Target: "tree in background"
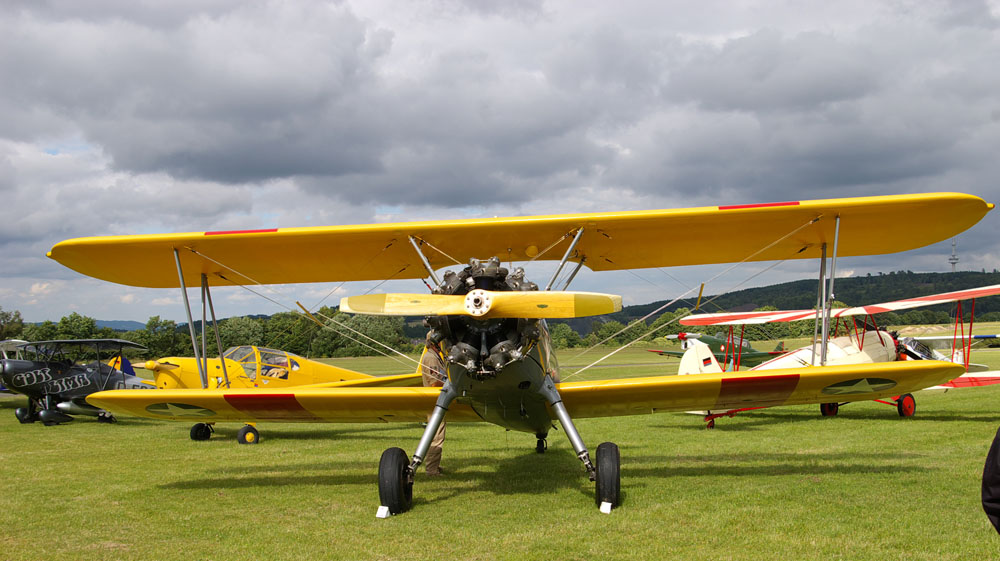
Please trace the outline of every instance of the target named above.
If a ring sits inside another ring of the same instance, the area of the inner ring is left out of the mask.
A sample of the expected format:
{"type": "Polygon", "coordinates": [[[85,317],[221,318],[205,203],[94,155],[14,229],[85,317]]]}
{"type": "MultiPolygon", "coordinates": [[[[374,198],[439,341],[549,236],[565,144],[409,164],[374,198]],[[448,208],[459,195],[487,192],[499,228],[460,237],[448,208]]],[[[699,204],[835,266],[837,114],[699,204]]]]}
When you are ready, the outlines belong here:
{"type": "MultiPolygon", "coordinates": [[[[244,345],[253,345],[260,346],[264,344],[264,327],[262,321],[251,317],[233,317],[221,322],[219,326],[219,334],[222,341],[223,350],[233,346],[244,345]]],[[[207,338],[211,341],[209,352],[216,356],[219,350],[214,349],[214,333],[207,338]]]]}
{"type": "Polygon", "coordinates": [[[16,310],[12,311],[4,311],[0,306],[0,339],[15,339],[21,337],[24,328],[24,324],[20,312],[16,310]]]}
{"type": "Polygon", "coordinates": [[[147,347],[148,351],[148,358],[158,358],[170,356],[189,356],[193,354],[189,338],[177,325],[173,320],[165,320],[157,316],[152,316],[148,320],[144,329],[123,333],[121,337],[147,347]]]}

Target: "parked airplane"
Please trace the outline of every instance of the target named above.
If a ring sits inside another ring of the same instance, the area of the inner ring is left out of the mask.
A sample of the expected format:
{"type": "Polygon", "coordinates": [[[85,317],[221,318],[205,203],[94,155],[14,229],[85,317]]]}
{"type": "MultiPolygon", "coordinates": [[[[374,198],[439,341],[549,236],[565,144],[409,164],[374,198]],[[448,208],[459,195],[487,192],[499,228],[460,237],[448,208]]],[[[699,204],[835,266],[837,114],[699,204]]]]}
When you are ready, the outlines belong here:
{"type": "Polygon", "coordinates": [[[127,365],[122,354],[125,348],[145,349],[140,345],[120,339],[90,339],[86,340],[58,340],[27,343],[19,347],[24,359],[8,358],[0,360],[0,376],[7,387],[14,392],[28,396],[28,407],[15,409],[15,416],[22,425],[40,420],[47,426],[73,421],[72,415],[96,416],[100,422],[114,422],[115,418],[108,412],[86,403],[85,398],[95,392],[112,389],[153,389],[152,385],[140,378],[110,366],[106,362],[109,355],[127,365]]]}
{"type": "MultiPolygon", "coordinates": [[[[754,367],[750,371],[759,371],[820,365],[838,365],[888,362],[904,360],[942,360],[961,364],[967,373],[956,379],[939,385],[944,388],[988,385],[1000,382],[1000,378],[979,368],[970,369],[971,345],[976,338],[993,338],[995,335],[971,336],[974,315],[969,316],[968,334],[966,334],[961,304],[962,300],[971,300],[974,311],[975,299],[1000,294],[1000,284],[859,307],[831,309],[829,314],[831,318],[844,319],[844,335],[830,339],[824,350],[820,342],[794,350],[754,367]],[[959,302],[954,334],[951,338],[954,350],[948,357],[931,349],[917,338],[898,338],[896,333],[879,329],[873,317],[876,314],[944,303],[959,302]],[[857,316],[865,317],[859,324],[852,321],[857,316]],[[846,318],[852,318],[850,326],[846,322],[846,318]]],[[[776,322],[818,320],[823,311],[811,310],[792,310],[702,314],[691,315],[681,319],[680,324],[693,326],[724,325],[730,326],[776,322]]],[[[682,357],[679,374],[703,373],[722,370],[707,348],[697,346],[682,357]]],[[[913,394],[906,393],[892,397],[892,401],[876,400],[897,407],[899,416],[908,417],[915,413],[916,403],[913,394]]],[[[720,411],[707,411],[705,419],[711,428],[716,418],[727,416],[759,407],[742,407],[720,411]]],[[[843,403],[836,401],[819,404],[822,416],[835,416],[843,403]]]]}
{"type": "MultiPolygon", "coordinates": [[[[222,358],[206,358],[201,365],[208,374],[207,388],[256,388],[267,390],[297,386],[324,387],[394,387],[421,386],[421,379],[418,373],[390,376],[372,376],[316,361],[280,350],[248,345],[229,348],[222,353],[222,358]]],[[[148,361],[143,366],[154,373],[155,387],[162,389],[203,388],[198,361],[191,357],[167,357],[148,361]]],[[[254,424],[248,423],[237,432],[237,441],[241,444],[255,444],[259,442],[259,431],[254,424]]],[[[198,441],[209,439],[214,432],[214,423],[198,422],[193,425],[190,432],[191,439],[198,441]]]]}
{"type": "Polygon", "coordinates": [[[446,412],[451,421],[484,421],[535,435],[537,450],[557,418],[595,487],[595,499],[605,513],[620,503],[619,449],[610,441],[598,446],[594,462],[572,418],[728,407],[746,403],[769,405],[827,402],[832,394],[845,401],[880,398],[937,384],[961,374],[961,366],[939,361],[913,361],[749,372],[565,382],[556,383],[557,365],[544,320],[609,313],[620,308],[620,297],[604,294],[538,291],[520,267],[507,270],[499,261],[561,260],[545,290],[554,287],[566,262],[576,262],[569,281],[584,264],[596,271],[704,263],[815,258],[827,259],[828,241],[836,256],[879,254],[905,250],[948,239],[979,221],[993,207],[977,197],[945,193],[663,210],[347,226],[70,239],[54,246],[48,256],[84,274],[133,286],[180,287],[187,303],[186,284],[199,282],[211,305],[209,285],[431,278],[434,294],[369,295],[341,300],[341,310],[377,314],[426,315],[431,339],[442,344],[448,378],[442,388],[293,388],[265,393],[246,389],[162,390],[155,392],[108,391],[90,396],[92,405],[161,419],[242,420],[249,414],[261,420],[348,422],[423,421],[430,410],[431,417],[412,457],[396,446],[383,452],[379,468],[380,513],[399,513],[411,508],[414,477],[446,412]],[[707,251],[679,251],[668,242],[687,237],[697,230],[707,251]],[[277,267],[257,257],[262,253],[281,255],[293,266],[277,267]],[[437,269],[463,260],[469,265],[438,278],[437,269]],[[178,273],[175,281],[162,273],[172,266],[178,273]],[[561,259],[549,250],[563,248],[561,259]]]}
{"type": "Polygon", "coordinates": [[[708,346],[720,364],[727,365],[728,370],[737,370],[742,366],[752,366],[785,353],[784,343],[779,343],[773,351],[760,351],[753,348],[748,340],[738,337],[734,337],[731,329],[728,336],[720,332],[715,337],[699,333],[688,333],[682,332],[675,335],[667,335],[666,339],[676,339],[681,341],[681,351],[648,349],[649,351],[665,356],[682,358],[686,350],[690,348],[695,340],[708,346]]]}

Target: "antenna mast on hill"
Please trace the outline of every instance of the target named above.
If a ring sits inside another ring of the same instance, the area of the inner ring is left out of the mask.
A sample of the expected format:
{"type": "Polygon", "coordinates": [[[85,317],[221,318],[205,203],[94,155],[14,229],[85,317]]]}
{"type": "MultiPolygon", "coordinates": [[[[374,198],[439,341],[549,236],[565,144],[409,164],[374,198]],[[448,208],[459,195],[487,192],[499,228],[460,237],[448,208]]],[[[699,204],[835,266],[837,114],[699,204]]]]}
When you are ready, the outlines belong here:
{"type": "Polygon", "coordinates": [[[951,265],[953,274],[956,271],[956,266],[959,261],[959,259],[956,253],[956,242],[953,238],[952,245],[952,253],[948,260],[951,265]]]}

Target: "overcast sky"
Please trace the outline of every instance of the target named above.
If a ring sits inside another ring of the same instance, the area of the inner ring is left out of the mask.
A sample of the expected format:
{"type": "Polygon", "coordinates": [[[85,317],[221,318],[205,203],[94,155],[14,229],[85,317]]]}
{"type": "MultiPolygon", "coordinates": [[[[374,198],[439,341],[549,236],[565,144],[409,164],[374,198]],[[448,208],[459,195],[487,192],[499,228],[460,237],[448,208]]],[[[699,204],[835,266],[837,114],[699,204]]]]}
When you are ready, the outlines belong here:
{"type": "MultiPolygon", "coordinates": [[[[1000,203],[1000,1],[634,1],[599,2],[515,0],[366,1],[128,0],[5,0],[0,8],[0,240],[4,256],[0,279],[0,307],[20,310],[27,321],[56,320],[73,311],[101,319],[183,318],[179,290],[134,289],[88,279],[44,257],[54,243],[77,236],[343,224],[442,218],[662,208],[936,191],[960,191],[1000,203]]],[[[581,274],[573,288],[625,294],[627,304],[670,298],[718,273],[718,266],[658,271],[581,274]]],[[[951,241],[906,254],[841,260],[843,275],[897,270],[948,271],[951,241]]],[[[957,238],[960,270],[1000,268],[1000,211],[957,238]]],[[[709,285],[708,292],[815,276],[816,262],[788,262],[753,277],[769,264],[741,267],[709,285]]],[[[283,311],[278,305],[237,288],[214,292],[220,316],[283,311]]],[[[332,291],[360,294],[374,284],[283,286],[270,296],[285,305],[316,303],[332,291]]],[[[384,284],[383,289],[420,291],[421,283],[384,284]]],[[[552,269],[543,265],[528,275],[543,285],[552,269]]],[[[668,241],[697,248],[697,239],[668,241]]]]}

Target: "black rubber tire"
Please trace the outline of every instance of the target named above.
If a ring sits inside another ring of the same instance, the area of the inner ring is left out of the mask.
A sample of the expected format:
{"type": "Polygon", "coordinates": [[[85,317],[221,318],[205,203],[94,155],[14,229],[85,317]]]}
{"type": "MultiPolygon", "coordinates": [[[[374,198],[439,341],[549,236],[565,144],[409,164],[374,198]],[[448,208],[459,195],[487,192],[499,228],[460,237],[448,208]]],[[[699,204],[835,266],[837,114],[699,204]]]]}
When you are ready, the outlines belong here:
{"type": "Polygon", "coordinates": [[[409,458],[402,448],[395,447],[385,450],[380,458],[378,480],[380,505],[388,507],[390,514],[397,514],[408,511],[412,506],[412,483],[408,475],[409,458]]]}
{"type": "Polygon", "coordinates": [[[28,424],[33,423],[37,421],[37,415],[31,414],[28,408],[16,408],[14,413],[19,423],[24,424],[28,424]]]}
{"type": "Polygon", "coordinates": [[[196,441],[203,441],[207,440],[211,437],[213,430],[211,426],[206,423],[195,423],[190,430],[190,439],[196,441]]]}
{"type": "Polygon", "coordinates": [[[546,452],[547,448],[547,443],[546,439],[542,438],[538,438],[536,442],[536,453],[542,454],[546,452]]]}
{"type": "Polygon", "coordinates": [[[715,427],[715,419],[711,419],[706,422],[706,429],[714,429],[715,427]]]}
{"type": "Polygon", "coordinates": [[[915,413],[916,408],[915,399],[912,394],[907,393],[901,396],[897,400],[897,410],[900,417],[912,417],[915,413]]]}
{"type": "Polygon", "coordinates": [[[596,473],[595,484],[596,488],[595,501],[598,506],[605,502],[609,502],[614,508],[620,505],[620,453],[617,445],[606,441],[598,446],[596,452],[596,473]]]}
{"type": "Polygon", "coordinates": [[[827,417],[836,416],[839,411],[839,403],[820,403],[820,411],[822,416],[827,417]]]}
{"type": "Polygon", "coordinates": [[[239,444],[255,444],[259,443],[259,431],[250,425],[245,425],[237,432],[237,440],[239,444]]]}

